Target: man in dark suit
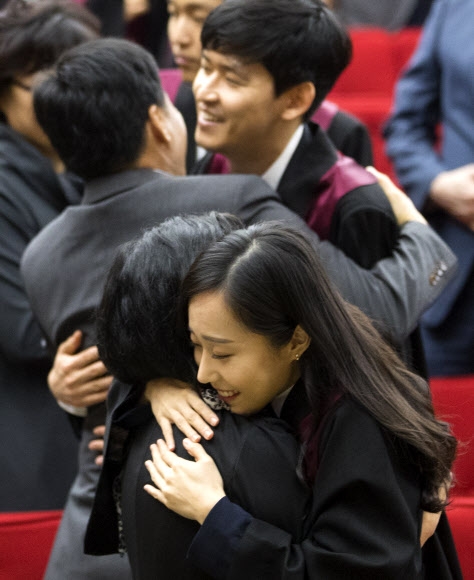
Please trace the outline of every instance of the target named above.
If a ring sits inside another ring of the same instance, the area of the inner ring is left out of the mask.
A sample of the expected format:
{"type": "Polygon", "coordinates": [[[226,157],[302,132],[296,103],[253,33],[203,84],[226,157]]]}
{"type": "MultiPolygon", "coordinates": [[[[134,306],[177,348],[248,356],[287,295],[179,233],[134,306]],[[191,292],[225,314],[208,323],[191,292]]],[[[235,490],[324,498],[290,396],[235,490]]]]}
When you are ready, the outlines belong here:
{"type": "MultiPolygon", "coordinates": [[[[168,40],[178,69],[163,70],[160,74],[163,86],[178,109],[182,113],[188,132],[188,143],[186,163],[188,172],[192,172],[197,159],[205,151],[197,149],[194,135],[196,124],[196,105],[192,90],[192,84],[199,69],[201,58],[201,44],[200,37],[203,23],[211,10],[222,4],[222,0],[171,0],[167,5],[169,14],[168,27],[168,40]]],[[[338,150],[365,166],[373,164],[372,148],[369,134],[366,127],[356,118],[329,101],[323,101],[313,115],[312,120],[324,129],[338,150]]]]}
{"type": "MultiPolygon", "coordinates": [[[[78,328],[84,333],[84,346],[95,345],[94,312],[99,302],[105,275],[119,245],[135,237],[144,229],[174,215],[218,210],[237,214],[247,223],[272,219],[285,220],[307,231],[339,287],[348,299],[356,302],[375,318],[384,320],[399,339],[412,329],[421,312],[439,293],[450,277],[455,261],[448,249],[426,225],[410,204],[400,215],[401,224],[413,219],[402,228],[399,243],[392,256],[369,270],[362,270],[327,242],[323,242],[294,214],[283,205],[274,191],[258,178],[249,176],[177,177],[184,174],[186,136],[182,119],[161,89],[153,58],[140,47],[123,40],[101,39],[66,54],[35,92],[35,110],[39,121],[66,165],[86,181],[84,197],[81,206],[68,209],[36,238],[25,252],[22,269],[27,291],[44,332],[53,348],[78,328]],[[440,272],[434,284],[429,279],[433,271],[440,272]]],[[[88,444],[93,437],[92,429],[105,420],[104,406],[88,408],[83,427],[79,475],[72,489],[46,575],[47,579],[106,578],[128,578],[130,573],[125,559],[86,557],[82,552],[83,538],[99,472],[88,444]]]]}

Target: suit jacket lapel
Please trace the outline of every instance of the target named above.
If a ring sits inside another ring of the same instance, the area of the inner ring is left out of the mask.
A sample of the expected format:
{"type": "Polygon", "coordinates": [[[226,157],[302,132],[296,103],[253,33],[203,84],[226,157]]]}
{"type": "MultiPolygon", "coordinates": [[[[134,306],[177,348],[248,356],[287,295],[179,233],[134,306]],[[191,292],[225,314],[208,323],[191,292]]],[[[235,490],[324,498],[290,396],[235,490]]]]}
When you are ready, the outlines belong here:
{"type": "Polygon", "coordinates": [[[327,137],[319,126],[313,123],[309,123],[305,125],[302,138],[283,175],[277,190],[284,204],[300,216],[305,219],[318,191],[318,185],[322,177],[337,160],[337,152],[327,137]]]}

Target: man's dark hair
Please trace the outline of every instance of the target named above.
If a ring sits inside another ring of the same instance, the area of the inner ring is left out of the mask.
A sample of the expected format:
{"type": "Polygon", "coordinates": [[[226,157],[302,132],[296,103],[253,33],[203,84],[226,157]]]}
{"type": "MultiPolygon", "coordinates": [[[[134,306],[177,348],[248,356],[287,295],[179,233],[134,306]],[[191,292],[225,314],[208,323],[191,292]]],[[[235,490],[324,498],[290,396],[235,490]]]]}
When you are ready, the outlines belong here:
{"type": "Polygon", "coordinates": [[[349,63],[352,55],[352,45],[348,34],[333,12],[320,0],[227,0],[211,12],[204,24],[201,36],[202,48],[236,56],[247,62],[262,64],[273,77],[276,96],[301,83],[309,81],[313,83],[316,89],[316,97],[304,118],[309,118],[313,112],[325,98],[342,72],[349,63]]]}
{"type": "Polygon", "coordinates": [[[81,43],[98,37],[100,27],[98,19],[85,8],[72,1],[46,0],[39,2],[28,2],[24,0],[11,0],[0,13],[0,94],[19,76],[27,76],[41,70],[51,67],[63,52],[81,43]]]}
{"type": "Polygon", "coordinates": [[[34,94],[34,105],[37,119],[67,168],[84,179],[89,179],[121,171],[130,167],[138,157],[143,147],[146,123],[150,106],[156,104],[162,108],[164,104],[164,96],[153,56],[137,44],[121,39],[103,38],[88,42],[65,53],[45,80],[36,87],[34,94]]]}

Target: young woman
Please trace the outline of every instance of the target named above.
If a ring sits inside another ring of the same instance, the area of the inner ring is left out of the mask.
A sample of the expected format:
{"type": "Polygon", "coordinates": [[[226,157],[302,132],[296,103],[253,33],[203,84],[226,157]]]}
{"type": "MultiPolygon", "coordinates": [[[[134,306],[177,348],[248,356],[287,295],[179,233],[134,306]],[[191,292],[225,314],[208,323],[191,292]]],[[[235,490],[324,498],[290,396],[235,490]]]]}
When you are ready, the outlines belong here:
{"type": "Polygon", "coordinates": [[[448,481],[457,443],[445,424],[435,419],[426,384],[404,366],[392,350],[384,343],[363,314],[343,301],[333,288],[304,236],[280,225],[264,224],[231,233],[204,252],[193,265],[183,284],[184,305],[198,370],[198,382],[211,385],[235,414],[250,415],[271,404],[298,432],[305,446],[302,464],[303,476],[313,490],[313,501],[305,520],[304,540],[296,544],[289,533],[257,518],[230,501],[216,466],[200,445],[185,439],[184,446],[197,461],[187,461],[174,455],[161,441],[152,447],[153,461],[146,464],[155,485],[144,488],[167,507],[202,524],[187,557],[214,578],[242,579],[307,578],[415,579],[424,577],[419,537],[423,509],[433,513],[445,507],[446,499],[441,491],[448,481]]]}

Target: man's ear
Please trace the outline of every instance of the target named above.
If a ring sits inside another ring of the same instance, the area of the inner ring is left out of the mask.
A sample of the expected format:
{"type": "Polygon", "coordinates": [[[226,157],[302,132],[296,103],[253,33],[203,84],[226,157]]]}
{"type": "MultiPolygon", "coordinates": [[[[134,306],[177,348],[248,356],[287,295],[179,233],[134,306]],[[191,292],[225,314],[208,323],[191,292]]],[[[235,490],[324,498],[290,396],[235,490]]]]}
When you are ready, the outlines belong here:
{"type": "Polygon", "coordinates": [[[164,143],[169,143],[171,140],[171,135],[169,131],[167,118],[164,109],[155,104],[149,106],[148,113],[147,129],[155,140],[164,143]]]}
{"type": "Polygon", "coordinates": [[[293,120],[304,115],[312,105],[316,95],[316,90],[314,84],[308,81],[299,84],[287,90],[280,96],[284,98],[285,107],[282,113],[282,118],[286,120],[293,120]]]}

